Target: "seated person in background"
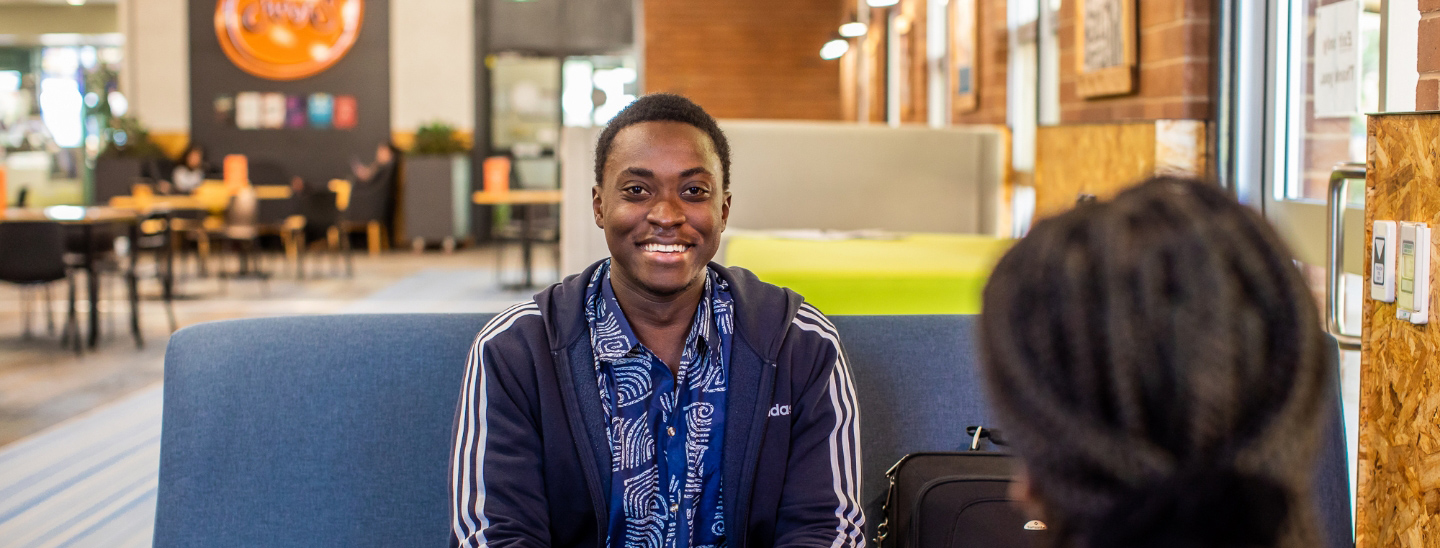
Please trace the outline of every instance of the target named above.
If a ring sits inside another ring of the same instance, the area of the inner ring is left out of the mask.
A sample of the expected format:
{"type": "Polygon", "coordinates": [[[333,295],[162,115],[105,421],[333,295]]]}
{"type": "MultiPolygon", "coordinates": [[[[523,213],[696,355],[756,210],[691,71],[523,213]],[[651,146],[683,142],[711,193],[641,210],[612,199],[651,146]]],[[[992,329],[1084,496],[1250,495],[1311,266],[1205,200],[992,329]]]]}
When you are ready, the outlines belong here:
{"type": "MultiPolygon", "coordinates": [[[[401,155],[398,147],[387,141],[377,144],[374,161],[367,164],[352,156],[351,161],[351,182],[357,187],[367,187],[377,185],[393,185],[401,155]]],[[[290,181],[292,189],[295,193],[321,192],[328,191],[328,181],[317,181],[307,182],[299,176],[293,176],[290,181]]]]}
{"type": "Polygon", "coordinates": [[[205,160],[205,151],[202,146],[192,142],[177,159],[170,181],[159,181],[157,190],[163,194],[189,194],[199,187],[213,170],[205,160]]]}
{"type": "Polygon", "coordinates": [[[1040,223],[999,262],[985,291],[980,327],[986,385],[1001,426],[1024,467],[1015,494],[1035,505],[1063,547],[1311,547],[1320,545],[1309,492],[1326,400],[1333,386],[1327,346],[1311,295],[1280,239],[1262,217],[1211,184],[1160,176],[1122,193],[1112,201],[1086,204],[1040,223]]]}
{"type": "Polygon", "coordinates": [[[396,165],[400,155],[398,148],[394,145],[387,141],[377,145],[374,161],[368,164],[361,163],[358,159],[352,157],[351,166],[353,176],[353,182],[358,186],[370,186],[380,184],[392,184],[396,171],[396,165]]]}
{"type": "Polygon", "coordinates": [[[713,118],[692,101],[676,95],[656,94],[642,97],[616,116],[602,133],[596,147],[596,185],[592,188],[594,221],[604,231],[611,256],[502,313],[482,329],[474,342],[457,412],[452,467],[452,546],[605,547],[864,547],[859,489],[858,420],[851,380],[833,325],[796,293],[762,282],[746,270],[712,264],[730,210],[728,143],[713,118]]]}

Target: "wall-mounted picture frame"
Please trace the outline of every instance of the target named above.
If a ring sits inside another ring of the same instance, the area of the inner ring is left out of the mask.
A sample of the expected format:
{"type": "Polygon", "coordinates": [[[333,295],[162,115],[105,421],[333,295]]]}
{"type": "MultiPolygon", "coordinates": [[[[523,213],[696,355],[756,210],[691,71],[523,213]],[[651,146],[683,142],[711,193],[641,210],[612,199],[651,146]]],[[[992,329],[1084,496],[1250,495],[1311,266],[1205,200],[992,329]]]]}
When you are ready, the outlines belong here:
{"type": "Polygon", "coordinates": [[[1136,87],[1137,45],[1136,0],[1076,0],[1076,8],[1077,93],[1085,99],[1134,93],[1136,87]]]}
{"type": "Polygon", "coordinates": [[[949,29],[949,88],[953,113],[968,113],[978,109],[979,63],[979,0],[951,0],[948,4],[950,22],[949,29]]]}

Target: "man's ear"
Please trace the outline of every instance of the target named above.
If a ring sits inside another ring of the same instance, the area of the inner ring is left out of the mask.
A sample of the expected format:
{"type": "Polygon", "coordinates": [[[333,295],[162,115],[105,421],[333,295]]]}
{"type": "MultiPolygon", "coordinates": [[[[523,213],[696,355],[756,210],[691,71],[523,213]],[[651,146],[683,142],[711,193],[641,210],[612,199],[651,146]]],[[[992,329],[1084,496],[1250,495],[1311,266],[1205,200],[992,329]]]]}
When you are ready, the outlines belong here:
{"type": "Polygon", "coordinates": [[[728,224],[728,216],[730,209],[732,199],[732,195],[728,190],[724,192],[724,198],[722,204],[720,231],[723,232],[728,224]]]}
{"type": "Polygon", "coordinates": [[[597,227],[602,229],[604,228],[602,208],[601,189],[601,184],[597,184],[592,187],[592,206],[595,223],[597,227]]]}

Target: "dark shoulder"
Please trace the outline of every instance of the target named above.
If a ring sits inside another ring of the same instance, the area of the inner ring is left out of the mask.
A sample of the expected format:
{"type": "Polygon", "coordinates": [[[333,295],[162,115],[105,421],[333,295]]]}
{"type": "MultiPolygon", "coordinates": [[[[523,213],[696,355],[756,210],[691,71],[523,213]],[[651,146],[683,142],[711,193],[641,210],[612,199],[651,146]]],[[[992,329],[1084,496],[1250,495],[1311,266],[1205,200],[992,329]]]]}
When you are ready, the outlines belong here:
{"type": "Polygon", "coordinates": [[[477,348],[482,347],[492,352],[501,352],[513,348],[526,348],[538,337],[542,342],[545,335],[542,313],[534,301],[528,301],[510,307],[498,314],[485,324],[477,334],[474,344],[477,348]]]}
{"type": "Polygon", "coordinates": [[[838,330],[826,315],[810,303],[806,302],[801,302],[790,323],[791,336],[807,342],[820,348],[832,347],[838,351],[840,347],[840,335],[838,330]]]}

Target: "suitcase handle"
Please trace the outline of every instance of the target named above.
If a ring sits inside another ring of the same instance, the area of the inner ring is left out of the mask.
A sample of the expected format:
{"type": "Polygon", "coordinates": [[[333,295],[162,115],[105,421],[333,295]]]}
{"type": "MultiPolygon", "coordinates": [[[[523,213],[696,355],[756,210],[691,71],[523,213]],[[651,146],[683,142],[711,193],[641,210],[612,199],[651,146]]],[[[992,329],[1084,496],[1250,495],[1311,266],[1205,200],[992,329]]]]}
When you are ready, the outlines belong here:
{"type": "Polygon", "coordinates": [[[998,430],[991,428],[985,428],[981,426],[970,426],[966,428],[966,433],[972,437],[969,451],[979,451],[980,439],[987,439],[996,446],[1006,446],[1007,444],[1001,436],[1001,434],[998,430]]]}

